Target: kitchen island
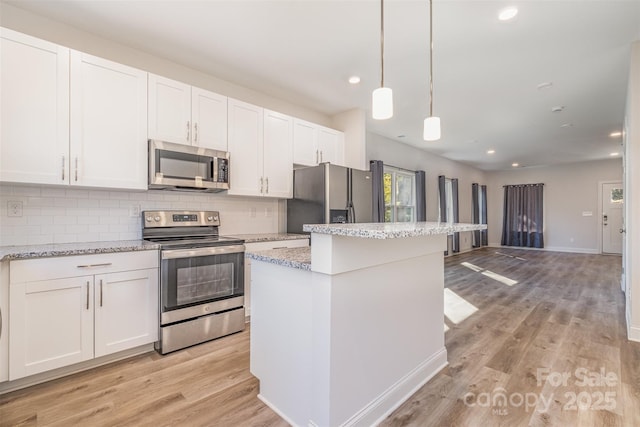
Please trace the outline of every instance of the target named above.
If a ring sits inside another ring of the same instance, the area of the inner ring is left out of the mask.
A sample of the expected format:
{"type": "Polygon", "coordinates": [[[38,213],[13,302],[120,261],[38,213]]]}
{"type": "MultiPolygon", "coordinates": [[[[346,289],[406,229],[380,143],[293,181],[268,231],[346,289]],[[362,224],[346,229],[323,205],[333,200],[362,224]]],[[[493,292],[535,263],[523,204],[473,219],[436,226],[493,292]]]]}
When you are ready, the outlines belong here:
{"type": "Polygon", "coordinates": [[[444,255],[448,233],[484,229],[485,225],[423,223],[305,225],[303,230],[311,233],[311,247],[285,251],[281,250],[251,253],[253,282],[251,348],[251,371],[260,381],[260,398],[293,426],[375,425],[383,419],[447,364],[447,355],[444,343],[444,255]]]}

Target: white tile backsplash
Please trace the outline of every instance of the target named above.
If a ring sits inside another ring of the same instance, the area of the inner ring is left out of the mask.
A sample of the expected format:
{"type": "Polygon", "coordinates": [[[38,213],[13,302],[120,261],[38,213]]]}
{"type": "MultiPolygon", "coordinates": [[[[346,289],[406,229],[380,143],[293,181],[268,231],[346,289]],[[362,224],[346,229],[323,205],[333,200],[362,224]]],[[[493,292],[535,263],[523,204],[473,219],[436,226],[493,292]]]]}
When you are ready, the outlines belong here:
{"type": "Polygon", "coordinates": [[[0,245],[17,245],[141,239],[141,219],[140,215],[130,216],[131,212],[168,209],[215,210],[220,211],[221,221],[220,233],[224,235],[254,233],[274,233],[283,231],[286,204],[275,199],[231,196],[224,194],[209,194],[152,190],[147,192],[94,190],[43,186],[31,186],[0,184],[0,245]],[[8,217],[8,201],[22,201],[23,213],[21,217],[8,217]]]}

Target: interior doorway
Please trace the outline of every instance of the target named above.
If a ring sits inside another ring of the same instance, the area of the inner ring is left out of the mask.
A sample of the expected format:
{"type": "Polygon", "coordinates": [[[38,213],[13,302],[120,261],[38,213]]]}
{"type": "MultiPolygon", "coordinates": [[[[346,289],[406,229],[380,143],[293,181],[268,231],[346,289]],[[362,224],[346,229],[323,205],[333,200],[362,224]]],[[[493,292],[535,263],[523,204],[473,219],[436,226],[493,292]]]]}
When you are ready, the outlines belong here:
{"type": "Polygon", "coordinates": [[[602,183],[602,219],[601,223],[602,231],[602,253],[611,254],[622,254],[622,245],[623,237],[622,232],[623,228],[623,216],[624,200],[623,187],[621,182],[613,183],[602,183]]]}

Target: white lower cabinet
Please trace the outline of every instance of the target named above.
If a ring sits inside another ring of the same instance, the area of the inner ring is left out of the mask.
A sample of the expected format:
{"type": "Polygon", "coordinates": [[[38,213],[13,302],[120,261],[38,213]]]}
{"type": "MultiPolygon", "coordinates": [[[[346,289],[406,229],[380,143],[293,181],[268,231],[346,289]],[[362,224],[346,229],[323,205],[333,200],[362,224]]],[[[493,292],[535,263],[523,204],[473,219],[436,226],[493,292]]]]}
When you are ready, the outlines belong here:
{"type": "MultiPolygon", "coordinates": [[[[283,248],[292,248],[309,246],[310,241],[308,238],[304,239],[286,240],[270,241],[249,243],[245,243],[245,251],[252,252],[269,250],[283,248]]],[[[245,311],[247,316],[250,316],[251,312],[251,258],[245,258],[245,287],[244,291],[245,293],[244,297],[245,311]]]]}
{"type": "Polygon", "coordinates": [[[157,341],[158,328],[158,255],[156,251],[137,252],[65,257],[15,261],[10,262],[10,288],[9,379],[14,380],[157,341]]]}

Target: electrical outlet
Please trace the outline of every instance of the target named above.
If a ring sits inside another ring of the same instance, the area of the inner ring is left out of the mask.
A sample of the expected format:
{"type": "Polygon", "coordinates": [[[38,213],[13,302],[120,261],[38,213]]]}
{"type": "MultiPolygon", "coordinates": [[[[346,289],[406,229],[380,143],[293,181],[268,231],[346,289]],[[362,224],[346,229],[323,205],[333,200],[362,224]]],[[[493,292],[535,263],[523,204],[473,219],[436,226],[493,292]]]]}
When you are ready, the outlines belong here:
{"type": "Polygon", "coordinates": [[[141,210],[140,205],[133,205],[129,207],[129,213],[130,217],[140,217],[141,213],[141,210]]]}
{"type": "Polygon", "coordinates": [[[7,204],[7,216],[10,217],[22,217],[23,215],[23,202],[21,201],[8,201],[7,204]]]}

